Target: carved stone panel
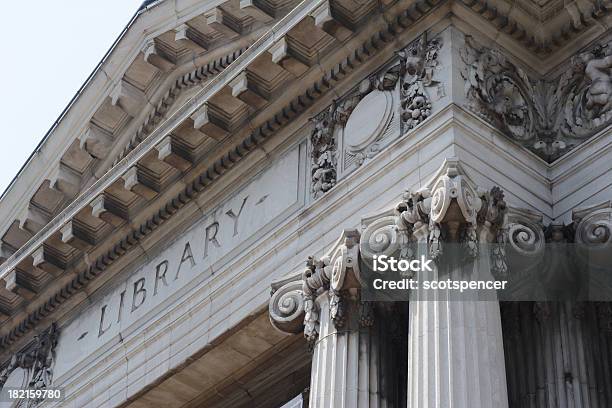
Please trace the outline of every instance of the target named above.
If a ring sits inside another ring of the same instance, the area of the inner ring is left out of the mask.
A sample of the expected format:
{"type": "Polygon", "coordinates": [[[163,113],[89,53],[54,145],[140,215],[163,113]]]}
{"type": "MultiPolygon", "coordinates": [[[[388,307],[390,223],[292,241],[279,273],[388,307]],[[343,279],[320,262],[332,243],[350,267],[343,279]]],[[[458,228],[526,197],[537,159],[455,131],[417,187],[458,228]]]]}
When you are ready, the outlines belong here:
{"type": "MultiPolygon", "coordinates": [[[[13,356],[9,363],[2,370],[0,376],[0,389],[4,387],[18,388],[23,389],[27,388],[40,390],[47,389],[52,386],[55,367],[56,355],[56,348],[60,334],[60,330],[54,322],[50,327],[41,333],[34,337],[33,341],[21,351],[13,356]]],[[[37,406],[40,401],[34,400],[27,400],[27,407],[37,406]]]]}
{"type": "Polygon", "coordinates": [[[514,63],[501,51],[480,46],[469,36],[465,36],[465,47],[460,51],[464,66],[461,73],[465,83],[465,91],[469,109],[497,128],[503,134],[550,162],[556,159],[612,124],[612,48],[609,42],[603,42],[570,59],[561,75],[540,77],[530,74],[514,63]]]}

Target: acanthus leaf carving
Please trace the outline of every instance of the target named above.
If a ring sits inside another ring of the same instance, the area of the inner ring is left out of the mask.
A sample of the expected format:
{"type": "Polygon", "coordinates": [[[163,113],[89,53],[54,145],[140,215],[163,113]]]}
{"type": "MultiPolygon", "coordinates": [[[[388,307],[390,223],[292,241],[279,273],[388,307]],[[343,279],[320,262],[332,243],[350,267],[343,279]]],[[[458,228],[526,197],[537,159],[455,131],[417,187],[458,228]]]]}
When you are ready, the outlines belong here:
{"type": "Polygon", "coordinates": [[[460,51],[464,64],[461,74],[465,82],[465,91],[472,110],[496,126],[509,137],[519,142],[528,142],[534,138],[537,111],[534,106],[533,96],[535,92],[529,79],[523,70],[512,63],[500,51],[477,46],[470,36],[466,36],[466,46],[460,51]]]}
{"type": "Polygon", "coordinates": [[[545,160],[550,162],[597,133],[612,123],[612,48],[609,43],[595,46],[571,59],[569,66],[558,78],[540,78],[532,79],[520,67],[513,63],[499,51],[477,45],[470,36],[466,36],[466,45],[460,53],[464,64],[461,73],[465,83],[465,93],[471,110],[495,126],[508,137],[534,152],[545,160]]]}

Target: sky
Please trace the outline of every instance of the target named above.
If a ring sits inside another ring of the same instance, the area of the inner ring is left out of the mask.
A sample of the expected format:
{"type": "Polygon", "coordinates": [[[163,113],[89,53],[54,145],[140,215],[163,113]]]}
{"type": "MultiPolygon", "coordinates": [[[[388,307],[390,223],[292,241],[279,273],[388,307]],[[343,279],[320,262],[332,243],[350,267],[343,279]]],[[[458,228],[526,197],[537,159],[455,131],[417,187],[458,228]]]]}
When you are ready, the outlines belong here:
{"type": "Polygon", "coordinates": [[[0,24],[0,38],[4,38],[0,67],[0,88],[3,94],[0,98],[0,138],[2,145],[0,152],[0,193],[3,192],[71,99],[110,47],[141,4],[143,0],[31,0],[6,2],[2,6],[4,15],[0,24]]]}

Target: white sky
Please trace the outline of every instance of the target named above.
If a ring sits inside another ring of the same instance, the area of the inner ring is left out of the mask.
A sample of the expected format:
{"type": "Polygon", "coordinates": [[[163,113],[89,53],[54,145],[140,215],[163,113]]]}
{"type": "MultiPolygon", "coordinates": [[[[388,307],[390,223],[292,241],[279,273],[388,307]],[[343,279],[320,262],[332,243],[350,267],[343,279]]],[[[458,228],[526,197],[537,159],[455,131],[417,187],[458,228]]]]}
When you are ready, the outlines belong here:
{"type": "Polygon", "coordinates": [[[0,98],[0,138],[2,145],[0,152],[0,194],[6,188],[51,126],[137,10],[143,0],[26,0],[3,2],[3,16],[0,20],[0,36],[3,40],[0,64],[0,79],[2,94],[0,98]]]}

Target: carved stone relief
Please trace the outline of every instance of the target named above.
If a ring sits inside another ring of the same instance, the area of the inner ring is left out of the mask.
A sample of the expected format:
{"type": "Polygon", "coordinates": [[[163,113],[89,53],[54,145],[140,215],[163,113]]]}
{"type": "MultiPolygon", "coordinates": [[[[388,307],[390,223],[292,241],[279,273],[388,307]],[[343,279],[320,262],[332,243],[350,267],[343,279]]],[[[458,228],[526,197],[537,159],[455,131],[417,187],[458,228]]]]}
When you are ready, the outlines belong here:
{"type": "Polygon", "coordinates": [[[461,73],[465,81],[465,90],[470,109],[498,128],[507,136],[550,162],[597,133],[612,123],[612,47],[608,44],[598,45],[570,60],[568,69],[558,78],[533,78],[503,55],[500,51],[478,46],[470,36],[466,36],[466,45],[460,52],[464,64],[461,73]]]}
{"type": "Polygon", "coordinates": [[[425,88],[434,86],[438,84],[434,77],[435,70],[438,65],[437,58],[442,44],[440,40],[435,39],[428,42],[425,33],[420,38],[398,53],[400,57],[400,76],[401,80],[400,87],[401,110],[402,126],[402,134],[409,130],[411,130],[430,116],[432,107],[430,99],[425,88]]]}
{"type": "MultiPolygon", "coordinates": [[[[12,373],[18,369],[23,369],[26,373],[26,382],[21,385],[25,388],[36,389],[46,389],[52,385],[55,356],[55,350],[59,337],[60,331],[55,322],[46,330],[35,337],[32,343],[19,353],[15,354],[7,366],[2,371],[0,375],[0,388],[4,386],[12,373]]],[[[36,401],[30,401],[30,406],[38,405],[36,401]]]]}
{"type": "MultiPolygon", "coordinates": [[[[375,256],[386,256],[409,260],[416,259],[418,253],[425,247],[429,257],[436,263],[445,256],[450,245],[459,245],[466,259],[478,259],[482,265],[488,265],[494,277],[503,280],[510,274],[521,289],[523,276],[538,274],[538,279],[549,279],[548,271],[572,270],[571,257],[561,257],[559,262],[548,262],[549,266],[543,267],[540,260],[547,256],[548,246],[555,243],[567,244],[574,242],[595,247],[595,256],[600,247],[603,259],[595,257],[590,260],[597,267],[599,261],[604,268],[609,268],[610,248],[612,244],[612,206],[609,202],[574,212],[574,222],[571,226],[553,225],[544,228],[542,215],[533,211],[509,207],[500,188],[494,187],[488,191],[479,190],[468,176],[458,160],[450,157],[424,187],[404,194],[397,206],[361,219],[361,230],[346,229],[330,251],[320,258],[310,257],[303,272],[296,273],[273,284],[269,310],[272,324],[283,332],[302,333],[312,345],[319,337],[321,321],[331,322],[340,330],[347,320],[347,301],[359,300],[359,319],[363,327],[374,324],[373,307],[384,307],[384,302],[363,302],[363,285],[366,280],[365,265],[371,265],[375,256]],[[316,300],[326,295],[330,305],[328,315],[322,316],[316,300]]],[[[602,304],[599,320],[602,327],[612,333],[609,304],[602,304]]],[[[534,302],[539,320],[547,317],[546,302],[534,302]]],[[[561,279],[570,279],[571,275],[557,276],[543,285],[551,288],[561,279]]],[[[578,307],[573,314],[578,317],[581,313],[578,307]]],[[[529,296],[540,295],[531,289],[529,296]]],[[[518,300],[521,294],[514,292],[518,300]]]]}
{"type": "Polygon", "coordinates": [[[545,300],[586,299],[596,301],[609,299],[612,286],[609,274],[612,263],[612,203],[606,202],[589,208],[574,210],[573,221],[570,225],[554,224],[544,225],[542,215],[529,210],[510,208],[507,213],[503,228],[499,230],[499,251],[494,257],[493,262],[496,268],[506,271],[511,271],[519,289],[511,294],[514,300],[529,300],[536,299],[545,300]]]}
{"type": "Polygon", "coordinates": [[[431,113],[431,101],[426,88],[441,85],[434,78],[441,41],[437,39],[428,42],[424,34],[402,50],[397,52],[397,56],[379,71],[370,76],[311,120],[314,126],[311,135],[311,167],[312,171],[311,196],[316,199],[333,187],[342,171],[360,166],[384,147],[390,140],[412,129],[427,118],[431,113]]]}
{"type": "Polygon", "coordinates": [[[313,198],[317,198],[321,195],[328,191],[335,185],[337,178],[337,145],[334,130],[338,114],[337,109],[337,105],[335,103],[325,111],[316,116],[313,120],[314,128],[310,138],[311,144],[311,193],[313,198]]]}

